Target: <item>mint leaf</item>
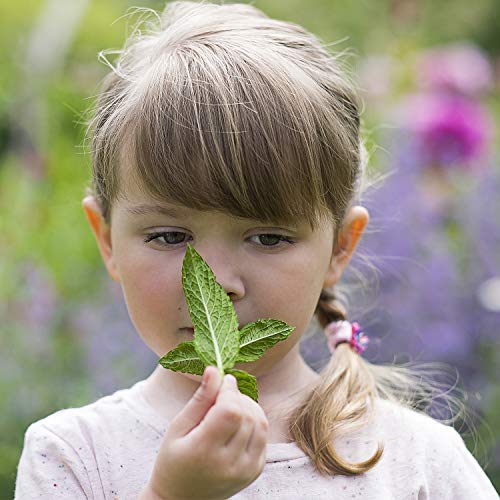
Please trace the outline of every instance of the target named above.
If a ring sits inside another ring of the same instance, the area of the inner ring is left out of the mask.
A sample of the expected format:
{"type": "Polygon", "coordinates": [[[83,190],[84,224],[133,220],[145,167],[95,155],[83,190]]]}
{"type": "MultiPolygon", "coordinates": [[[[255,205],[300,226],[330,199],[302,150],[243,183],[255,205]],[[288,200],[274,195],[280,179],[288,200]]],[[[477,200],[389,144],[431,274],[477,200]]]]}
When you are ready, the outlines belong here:
{"type": "Polygon", "coordinates": [[[232,368],[239,350],[239,341],[238,320],[230,298],[221,285],[216,282],[216,277],[208,265],[190,244],[188,244],[182,267],[182,282],[189,311],[194,327],[194,345],[197,353],[205,365],[215,365],[218,369],[222,379],[225,369],[232,368]]]}
{"type": "Polygon", "coordinates": [[[225,372],[232,375],[236,378],[239,391],[243,394],[245,394],[250,397],[256,401],[258,401],[258,392],[256,378],[252,375],[242,370],[234,369],[227,369],[225,372]]]}
{"type": "Polygon", "coordinates": [[[255,322],[249,323],[243,327],[240,333],[240,341],[239,352],[235,362],[239,363],[255,361],[261,357],[267,349],[273,346],[278,342],[287,338],[295,328],[282,321],[271,319],[260,319],[255,322]]]}
{"type": "Polygon", "coordinates": [[[188,341],[180,344],[169,352],[158,361],[165,368],[177,371],[199,375],[203,375],[205,366],[199,357],[195,349],[194,342],[192,341],[188,341]]]}
{"type": "Polygon", "coordinates": [[[221,285],[216,282],[216,277],[208,265],[189,243],[182,265],[182,284],[194,330],[194,341],[182,342],[158,361],[164,368],[202,376],[207,365],[217,366],[222,380],[225,373],[232,374],[237,380],[239,390],[258,402],[258,392],[256,378],[243,370],[233,369],[235,363],[254,361],[260,358],[266,350],[290,335],[294,328],[282,321],[270,319],[260,319],[244,326],[242,330],[238,332],[238,320],[231,300],[221,285]]]}

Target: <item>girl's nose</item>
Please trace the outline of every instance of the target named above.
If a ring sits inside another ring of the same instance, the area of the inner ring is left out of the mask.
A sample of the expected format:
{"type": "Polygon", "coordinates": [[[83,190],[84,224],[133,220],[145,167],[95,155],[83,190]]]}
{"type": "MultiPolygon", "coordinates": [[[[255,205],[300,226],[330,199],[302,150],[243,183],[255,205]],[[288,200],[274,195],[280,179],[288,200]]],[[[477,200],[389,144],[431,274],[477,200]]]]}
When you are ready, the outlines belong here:
{"type": "Polygon", "coordinates": [[[216,252],[203,252],[203,250],[197,250],[210,267],[214,273],[217,281],[223,288],[230,297],[233,302],[242,298],[245,294],[245,290],[242,273],[242,267],[235,256],[230,256],[227,252],[221,253],[223,252],[214,253],[216,252]]]}

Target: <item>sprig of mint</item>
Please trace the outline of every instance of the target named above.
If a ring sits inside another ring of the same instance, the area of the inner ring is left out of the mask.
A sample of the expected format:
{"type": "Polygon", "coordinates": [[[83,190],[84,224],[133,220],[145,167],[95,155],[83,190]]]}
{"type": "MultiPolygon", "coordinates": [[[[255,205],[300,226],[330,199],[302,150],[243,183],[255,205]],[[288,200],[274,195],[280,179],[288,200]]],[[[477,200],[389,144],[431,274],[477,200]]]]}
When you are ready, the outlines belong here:
{"type": "Polygon", "coordinates": [[[182,342],[158,361],[163,367],[174,371],[202,375],[206,366],[213,365],[217,367],[222,379],[225,374],[231,374],[236,378],[239,391],[258,402],[258,392],[256,378],[247,372],[233,368],[235,363],[251,362],[260,358],[264,352],[278,342],[286,339],[295,328],[280,320],[262,319],[246,324],[239,332],[238,321],[232,302],[208,265],[188,242],[182,268],[182,284],[194,330],[194,341],[182,342]]]}

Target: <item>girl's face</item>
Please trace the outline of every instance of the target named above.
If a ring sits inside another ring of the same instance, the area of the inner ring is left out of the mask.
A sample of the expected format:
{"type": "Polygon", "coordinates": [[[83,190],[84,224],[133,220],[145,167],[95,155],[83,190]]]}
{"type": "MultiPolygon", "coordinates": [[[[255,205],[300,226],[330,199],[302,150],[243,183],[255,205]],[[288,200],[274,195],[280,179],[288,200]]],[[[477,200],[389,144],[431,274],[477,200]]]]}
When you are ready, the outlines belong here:
{"type": "MultiPolygon", "coordinates": [[[[235,366],[258,377],[268,371],[293,348],[311,320],[323,287],[331,286],[340,276],[346,264],[345,251],[338,254],[333,253],[333,225],[326,223],[313,232],[307,223],[290,226],[264,224],[258,221],[235,218],[219,212],[203,212],[166,203],[158,204],[128,189],[126,201],[119,201],[113,206],[111,229],[101,220],[94,199],[87,196],[83,204],[97,239],[107,269],[114,280],[120,282],[132,322],[146,344],[160,357],[182,342],[193,339],[192,325],[182,287],[181,270],[187,243],[190,242],[212,269],[218,282],[230,296],[241,327],[260,318],[270,318],[282,320],[296,327],[288,339],[278,343],[255,362],[235,366]]],[[[197,380],[197,376],[185,375],[197,380]]]]}

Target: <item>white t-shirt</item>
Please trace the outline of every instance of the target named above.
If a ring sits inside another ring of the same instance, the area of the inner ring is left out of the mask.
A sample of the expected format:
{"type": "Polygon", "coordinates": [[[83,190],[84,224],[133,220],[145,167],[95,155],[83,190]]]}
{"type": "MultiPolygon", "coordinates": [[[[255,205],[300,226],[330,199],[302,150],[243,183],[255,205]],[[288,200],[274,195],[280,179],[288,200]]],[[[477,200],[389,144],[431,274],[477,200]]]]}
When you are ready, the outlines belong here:
{"type": "MultiPolygon", "coordinates": [[[[386,401],[379,401],[373,423],[357,433],[337,441],[335,447],[345,460],[360,461],[372,456],[378,441],[384,442],[385,448],[380,462],[368,472],[357,476],[321,476],[314,468],[311,461],[295,443],[268,443],[266,466],[257,480],[231,498],[235,500],[264,498],[294,500],[366,498],[372,500],[495,500],[499,498],[489,479],[467,448],[457,431],[429,417],[386,401]]],[[[24,447],[18,468],[15,499],[21,500],[66,498],[73,500],[88,499],[127,500],[136,498],[147,482],[162,438],[169,423],[154,411],[142,396],[143,380],[130,388],[118,391],[81,408],[63,409],[31,425],[26,431],[24,447]]]]}

